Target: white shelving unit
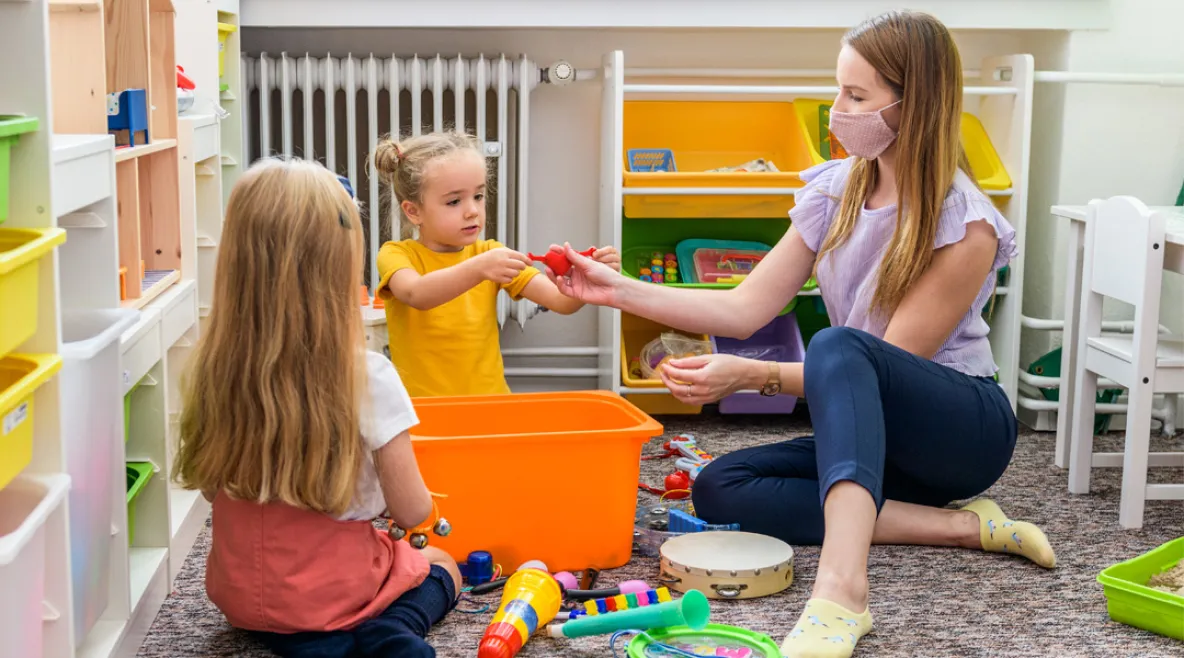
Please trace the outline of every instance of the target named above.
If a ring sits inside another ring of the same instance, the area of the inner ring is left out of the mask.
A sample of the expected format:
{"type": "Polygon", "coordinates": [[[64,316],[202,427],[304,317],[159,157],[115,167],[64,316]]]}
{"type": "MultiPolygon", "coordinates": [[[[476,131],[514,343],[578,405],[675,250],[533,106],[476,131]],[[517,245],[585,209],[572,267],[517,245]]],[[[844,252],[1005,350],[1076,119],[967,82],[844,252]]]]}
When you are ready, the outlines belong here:
{"type": "Polygon", "coordinates": [[[40,490],[41,501],[18,531],[0,537],[0,588],[6,600],[17,600],[22,592],[40,605],[20,623],[26,638],[0,623],[0,657],[134,657],[208,515],[209,505],[200,494],[181,490],[170,482],[180,403],[180,376],[199,336],[199,295],[208,293],[222,220],[223,126],[215,107],[174,119],[173,56],[188,70],[212,72],[211,95],[217,97],[217,76],[219,7],[237,11],[237,3],[158,0],[0,0],[0,41],[23,56],[0,61],[0,113],[38,117],[40,130],[21,136],[13,152],[10,216],[0,229],[63,229],[66,242],[39,260],[37,333],[14,353],[61,355],[62,371],[36,389],[33,408],[34,454],[32,462],[1,495],[40,490]],[[137,83],[149,83],[153,140],[142,147],[118,149],[106,129],[104,101],[109,85],[133,89],[137,83]],[[138,217],[148,271],[153,257],[176,260],[175,270],[140,299],[120,301],[120,265],[135,255],[119,236],[138,217]],[[146,46],[146,73],[121,55],[119,64],[108,71],[104,58],[112,47],[146,46]],[[127,463],[149,463],[152,474],[128,508],[127,463]],[[20,577],[4,565],[28,565],[20,577]]]}
{"type": "MultiPolygon", "coordinates": [[[[987,58],[981,64],[980,80],[967,80],[964,110],[979,117],[1013,183],[1011,189],[991,194],[994,201],[1016,230],[1019,253],[1011,263],[1008,285],[999,289],[992,320],[991,343],[1000,371],[998,379],[1016,405],[1023,280],[1034,64],[1030,54],[987,58]]],[[[623,215],[624,196],[747,194],[752,195],[785,194],[787,212],[796,188],[775,189],[757,188],[720,190],[696,188],[624,188],[624,111],[626,99],[735,100],[780,100],[833,97],[838,89],[830,86],[784,84],[706,85],[670,84],[662,81],[662,69],[647,69],[645,85],[627,82],[624,53],[616,51],[604,56],[601,127],[600,243],[631,247],[621,241],[623,224],[632,220],[623,215]]],[[[630,388],[623,385],[621,358],[622,313],[616,310],[599,314],[600,386],[624,395],[670,395],[665,388],[630,388]]]]}

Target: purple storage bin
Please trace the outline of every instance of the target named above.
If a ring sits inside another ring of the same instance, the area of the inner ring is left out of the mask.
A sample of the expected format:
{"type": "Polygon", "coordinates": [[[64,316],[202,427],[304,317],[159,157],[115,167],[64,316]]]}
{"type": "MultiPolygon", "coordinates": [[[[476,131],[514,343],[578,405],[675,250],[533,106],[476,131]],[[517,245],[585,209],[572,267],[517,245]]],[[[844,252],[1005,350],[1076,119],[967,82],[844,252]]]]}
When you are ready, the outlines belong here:
{"type": "MultiPolygon", "coordinates": [[[[795,314],[791,312],[776,318],[749,338],[744,340],[722,337],[711,337],[713,351],[766,361],[787,362],[800,362],[804,360],[805,348],[797,323],[795,314]]],[[[719,404],[720,412],[726,414],[790,414],[795,410],[797,396],[784,393],[773,397],[767,397],[754,393],[737,393],[722,399],[719,404]]]]}

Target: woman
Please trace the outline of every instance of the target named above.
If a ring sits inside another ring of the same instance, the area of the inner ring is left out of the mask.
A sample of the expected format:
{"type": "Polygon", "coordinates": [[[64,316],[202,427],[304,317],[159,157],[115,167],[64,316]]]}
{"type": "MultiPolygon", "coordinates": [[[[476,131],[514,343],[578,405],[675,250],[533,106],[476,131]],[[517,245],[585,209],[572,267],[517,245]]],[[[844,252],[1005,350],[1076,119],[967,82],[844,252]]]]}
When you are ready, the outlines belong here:
{"type": "Polygon", "coordinates": [[[808,398],[816,436],[743,450],[717,458],[697,479],[693,500],[699,515],[713,523],[739,522],[742,528],[799,544],[823,544],[811,600],[781,648],[786,656],[848,656],[873,623],[868,608],[867,559],[871,543],[954,546],[1020,554],[1050,569],[1056,560],[1044,534],[1032,524],[1009,520],[993,502],[982,498],[959,510],[941,509],[952,501],[974,497],[995,483],[1010,462],[1017,426],[1007,396],[992,378],[996,371],[981,310],[991,297],[996,271],[1016,255],[1015,232],[972,181],[959,141],[963,94],[960,57],[948,31],[937,19],[922,13],[891,12],[867,21],[846,35],[836,68],[840,91],[832,108],[830,129],[853,158],[825,163],[801,174],[806,186],[795,196],[791,228],[740,286],[725,292],[656,286],[628,279],[565,248],[575,267],[559,284],[562,292],[587,302],[610,306],[691,332],[746,338],[772,320],[815,271],[832,325],[811,340],[804,362],[771,364],[723,354],[674,360],[660,375],[675,397],[693,405],[718,400],[739,390],[783,391],[808,398]]]}

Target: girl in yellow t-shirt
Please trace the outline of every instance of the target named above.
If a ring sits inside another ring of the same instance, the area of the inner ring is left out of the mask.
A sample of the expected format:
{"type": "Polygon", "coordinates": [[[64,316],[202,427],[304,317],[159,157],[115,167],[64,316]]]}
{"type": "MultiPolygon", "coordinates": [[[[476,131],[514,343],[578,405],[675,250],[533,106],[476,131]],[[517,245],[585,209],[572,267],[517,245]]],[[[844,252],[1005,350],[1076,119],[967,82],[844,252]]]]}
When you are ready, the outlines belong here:
{"type": "MultiPolygon", "coordinates": [[[[504,375],[496,313],[496,296],[503,288],[515,299],[526,298],[558,314],[572,314],[584,304],[562,294],[547,277],[539,277],[529,258],[494,241],[481,239],[486,220],[485,195],[488,171],[477,139],[457,132],[425,134],[400,143],[383,139],[374,152],[374,165],[383,181],[391,184],[403,214],[418,228],[419,238],[385,243],[376,259],[380,278],[377,290],[385,301],[391,358],[412,397],[510,393],[504,375]]],[[[620,271],[620,256],[613,246],[596,249],[592,257],[620,271]]]]}

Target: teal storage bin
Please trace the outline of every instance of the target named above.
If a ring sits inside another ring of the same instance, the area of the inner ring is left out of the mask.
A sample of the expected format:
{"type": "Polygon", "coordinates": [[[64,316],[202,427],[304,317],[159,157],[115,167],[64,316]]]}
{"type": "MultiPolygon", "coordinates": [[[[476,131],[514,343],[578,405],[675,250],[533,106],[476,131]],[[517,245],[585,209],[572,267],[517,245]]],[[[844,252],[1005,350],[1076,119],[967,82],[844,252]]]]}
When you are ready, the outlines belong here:
{"type": "Polygon", "coordinates": [[[11,161],[11,151],[22,134],[38,130],[38,119],[34,117],[0,115],[0,223],[4,222],[8,217],[11,161]]]}
{"type": "Polygon", "coordinates": [[[1149,587],[1145,585],[1152,576],[1171,569],[1184,560],[1184,537],[1180,537],[1135,558],[1108,567],[1099,574],[1097,579],[1102,585],[1107,601],[1107,610],[1112,620],[1179,640],[1184,641],[1184,597],[1149,587]]]}

